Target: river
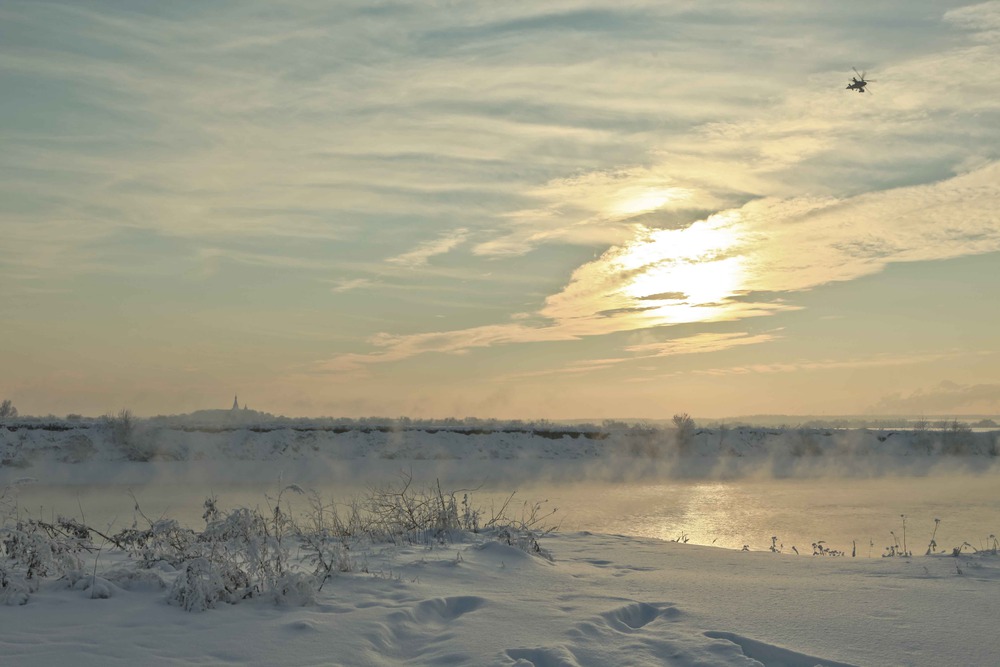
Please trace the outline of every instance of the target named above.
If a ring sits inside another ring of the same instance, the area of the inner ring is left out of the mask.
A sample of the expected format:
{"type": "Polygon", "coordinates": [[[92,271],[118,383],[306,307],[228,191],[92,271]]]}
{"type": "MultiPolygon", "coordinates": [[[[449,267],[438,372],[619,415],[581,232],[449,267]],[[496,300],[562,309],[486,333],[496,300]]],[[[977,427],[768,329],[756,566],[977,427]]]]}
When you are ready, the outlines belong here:
{"type": "MultiPolygon", "coordinates": [[[[322,470],[306,465],[285,469],[243,462],[212,466],[158,464],[66,465],[45,469],[0,470],[0,489],[6,488],[6,511],[49,519],[58,515],[81,518],[95,527],[117,529],[146,521],[134,507],[150,518],[169,517],[199,528],[204,498],[214,494],[222,508],[272,505],[280,490],[290,484],[319,492],[325,500],[345,504],[377,487],[396,486],[412,476],[412,488],[424,490],[440,482],[444,491],[456,491],[459,501],[466,492],[487,516],[516,491],[507,513],[528,514],[537,502],[541,513],[549,515],[539,524],[561,530],[621,534],[739,549],[765,550],[773,545],[786,553],[813,554],[813,543],[860,557],[880,557],[892,545],[923,555],[933,535],[940,551],[968,543],[979,550],[991,546],[1000,529],[1000,473],[943,472],[914,476],[699,479],[672,479],[650,474],[594,474],[594,470],[569,463],[478,464],[374,461],[349,463],[322,470]]],[[[296,512],[306,508],[304,497],[290,489],[281,498],[296,512]]]]}

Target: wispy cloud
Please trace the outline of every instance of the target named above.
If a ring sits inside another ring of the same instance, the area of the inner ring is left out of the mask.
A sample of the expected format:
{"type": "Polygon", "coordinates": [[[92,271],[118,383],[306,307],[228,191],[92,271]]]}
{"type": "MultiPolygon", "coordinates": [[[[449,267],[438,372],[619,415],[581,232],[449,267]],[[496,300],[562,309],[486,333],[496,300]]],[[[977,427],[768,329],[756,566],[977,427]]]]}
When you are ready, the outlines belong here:
{"type": "Polygon", "coordinates": [[[705,354],[722,351],[736,347],[770,342],[781,338],[776,333],[750,334],[743,332],[734,333],[704,333],[657,342],[628,345],[623,348],[630,356],[589,359],[573,362],[561,367],[509,374],[497,379],[506,381],[536,377],[571,374],[581,375],[613,368],[626,363],[639,362],[647,362],[651,359],[682,355],[705,354]]]}
{"type": "Polygon", "coordinates": [[[468,235],[468,229],[459,228],[437,239],[421,243],[414,249],[388,259],[388,262],[410,267],[420,266],[426,264],[430,258],[442,254],[446,254],[464,242],[468,235]]]}
{"type": "Polygon", "coordinates": [[[934,387],[918,389],[907,395],[896,393],[882,398],[871,408],[871,412],[883,414],[938,414],[942,413],[993,414],[1000,412],[1000,383],[962,384],[949,381],[943,381],[934,387]]]}
{"type": "Polygon", "coordinates": [[[947,11],[943,16],[944,20],[971,31],[979,39],[986,41],[1000,41],[1000,3],[995,0],[991,1],[970,5],[947,11]]]}
{"type": "Polygon", "coordinates": [[[806,371],[818,371],[840,369],[854,369],[905,366],[956,358],[971,354],[964,351],[946,351],[909,354],[897,354],[885,353],[866,357],[842,359],[799,360],[780,363],[752,364],[728,367],[701,369],[693,372],[700,375],[717,376],[760,374],[795,373],[806,371]]]}
{"type": "MultiPolygon", "coordinates": [[[[635,217],[671,213],[675,228],[753,197],[837,189],[848,170],[822,170],[847,157],[861,178],[893,172],[913,161],[911,137],[936,136],[931,155],[947,158],[959,145],[967,152],[993,120],[982,114],[996,108],[996,68],[981,43],[902,62],[878,74],[895,92],[866,101],[866,110],[819,74],[802,82],[802,65],[788,59],[789,45],[805,53],[810,47],[798,24],[817,18],[798,11],[775,17],[767,3],[741,6],[737,20],[754,28],[755,60],[747,60],[738,42],[729,56],[700,46],[704,34],[720,34],[712,13],[652,2],[611,9],[601,3],[568,1],[544,9],[469,3],[460,11],[385,7],[377,19],[363,6],[344,2],[335,17],[304,1],[276,14],[259,2],[237,10],[174,8],[158,12],[111,12],[68,4],[12,4],[4,12],[26,41],[1,47],[0,70],[64,86],[81,130],[52,132],[29,124],[6,133],[5,155],[36,188],[58,172],[75,174],[65,185],[67,208],[102,207],[104,226],[139,225],[192,237],[214,234],[326,235],[363,212],[368,216],[434,215],[428,237],[458,225],[477,230],[476,254],[500,257],[522,254],[541,244],[619,245],[631,239],[635,217]],[[698,66],[671,66],[675,53],[702,53],[698,66]],[[246,213],[253,209],[299,211],[280,220],[246,213]],[[950,115],[961,118],[962,134],[941,121],[950,115]],[[586,35],[590,51],[569,47],[586,35]],[[663,28],[670,28],[669,49],[663,49],[663,28]],[[878,159],[864,159],[877,142],[878,159]],[[768,95],[766,107],[753,100],[768,95]]],[[[987,34],[995,2],[949,12],[945,17],[979,41],[987,34]]],[[[824,14],[823,31],[853,20],[847,12],[824,14]]],[[[29,263],[38,250],[22,243],[17,250],[29,263]]],[[[42,215],[52,220],[56,203],[50,199],[42,215]]]]}
{"type": "Polygon", "coordinates": [[[611,369],[631,360],[626,357],[618,357],[614,358],[603,358],[579,360],[562,366],[504,374],[496,378],[496,382],[514,382],[534,378],[542,378],[556,376],[567,376],[586,375],[611,369]]]}
{"type": "MultiPolygon", "coordinates": [[[[303,0],[282,4],[251,0],[237,5],[174,3],[147,5],[7,2],[0,10],[6,31],[0,49],[4,113],[0,115],[0,279],[23,298],[57,288],[74,289],[81,275],[139,276],[152,268],[188,277],[200,264],[206,286],[230,268],[265,285],[280,271],[289,287],[364,310],[355,328],[334,341],[321,369],[356,370],[427,354],[454,355],[501,346],[606,337],[607,346],[586,345],[593,358],[562,364],[568,373],[613,366],[626,359],[713,351],[768,342],[770,334],[715,334],[710,324],[786,314],[798,307],[793,294],[879,272],[894,263],[945,259],[998,250],[1000,70],[996,49],[1000,3],[918,0],[851,7],[753,1],[718,10],[692,2],[567,0],[422,6],[345,0],[335,6],[303,0]],[[879,79],[870,96],[844,91],[851,64],[879,79]],[[668,337],[676,324],[691,336],[623,348],[622,331],[668,337]]],[[[304,313],[295,326],[321,334],[329,325],[304,313]]],[[[278,312],[276,290],[256,308],[278,312]]],[[[187,298],[167,284],[171,300],[187,298]]]]}
{"type": "Polygon", "coordinates": [[[359,289],[363,289],[371,287],[374,284],[372,280],[363,278],[358,278],[356,279],[346,279],[337,281],[331,289],[332,292],[337,293],[343,293],[359,289]]]}
{"type": "Polygon", "coordinates": [[[395,351],[375,358],[388,361],[435,349],[452,352],[463,348],[546,340],[560,340],[683,323],[728,321],[777,313],[794,307],[774,298],[764,301],[746,297],[756,294],[804,291],[830,282],[851,280],[880,271],[893,262],[942,259],[1000,250],[1000,226],[996,221],[994,205],[1000,198],[1000,162],[934,184],[902,188],[843,199],[761,200],[677,230],[640,230],[632,244],[614,248],[576,270],[566,288],[548,298],[538,313],[550,323],[542,327],[498,326],[412,337],[383,337],[381,346],[395,351]]]}
{"type": "Polygon", "coordinates": [[[662,357],[678,355],[716,352],[738,346],[759,344],[773,341],[778,339],[779,335],[774,333],[750,334],[743,332],[735,333],[705,333],[653,343],[647,343],[628,346],[624,350],[646,357],[662,357]]]}
{"type": "Polygon", "coordinates": [[[521,210],[504,216],[509,226],[509,232],[478,244],[474,248],[475,254],[486,256],[518,255],[528,252],[542,243],[564,243],[582,245],[613,245],[628,241],[637,225],[634,219],[653,212],[699,210],[717,207],[720,202],[705,193],[696,199],[693,192],[677,185],[673,175],[642,167],[606,172],[592,172],[566,179],[558,179],[528,191],[527,195],[541,204],[541,208],[521,210]]]}
{"type": "Polygon", "coordinates": [[[574,340],[576,336],[553,327],[531,327],[518,324],[500,324],[458,330],[409,335],[378,334],[369,340],[370,344],[380,350],[369,354],[357,353],[342,354],[321,362],[316,367],[318,371],[342,373],[361,370],[370,365],[401,360],[425,353],[462,354],[474,349],[516,343],[568,340],[574,340]]]}

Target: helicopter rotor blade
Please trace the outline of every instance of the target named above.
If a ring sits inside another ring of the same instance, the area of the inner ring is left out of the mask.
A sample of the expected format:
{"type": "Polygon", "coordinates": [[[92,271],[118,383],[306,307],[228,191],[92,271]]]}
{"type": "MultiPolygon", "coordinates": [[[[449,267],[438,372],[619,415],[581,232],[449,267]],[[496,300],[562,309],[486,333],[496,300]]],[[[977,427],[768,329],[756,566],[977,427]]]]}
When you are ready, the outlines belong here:
{"type": "Polygon", "coordinates": [[[856,68],[852,67],[852,70],[860,77],[858,78],[864,79],[864,75],[858,72],[858,71],[856,68]]]}

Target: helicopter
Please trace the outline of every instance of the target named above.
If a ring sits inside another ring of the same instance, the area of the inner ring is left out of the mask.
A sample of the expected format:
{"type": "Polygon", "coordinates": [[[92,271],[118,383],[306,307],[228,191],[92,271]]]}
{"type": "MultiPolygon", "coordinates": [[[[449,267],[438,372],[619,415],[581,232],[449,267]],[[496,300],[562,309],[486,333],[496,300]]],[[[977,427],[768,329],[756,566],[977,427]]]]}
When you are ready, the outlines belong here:
{"type": "Polygon", "coordinates": [[[864,72],[859,73],[856,68],[852,68],[857,76],[851,78],[851,82],[847,85],[846,89],[851,90],[856,90],[858,93],[871,92],[866,90],[866,85],[877,80],[866,80],[866,73],[864,72]]]}

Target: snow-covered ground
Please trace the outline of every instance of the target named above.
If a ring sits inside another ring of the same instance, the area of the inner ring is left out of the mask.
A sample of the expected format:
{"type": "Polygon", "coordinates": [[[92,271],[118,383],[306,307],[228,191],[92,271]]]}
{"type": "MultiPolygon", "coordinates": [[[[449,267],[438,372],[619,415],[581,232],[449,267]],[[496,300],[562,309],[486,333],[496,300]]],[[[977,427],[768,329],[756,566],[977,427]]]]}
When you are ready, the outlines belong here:
{"type": "MultiPolygon", "coordinates": [[[[16,485],[3,498],[5,553],[20,549],[21,562],[3,561],[0,592],[9,605],[0,607],[0,665],[161,665],[754,665],[800,667],[844,665],[992,665],[1000,663],[996,618],[1000,608],[1000,560],[994,542],[965,547],[955,556],[949,543],[924,556],[925,545],[912,555],[812,555],[805,551],[736,550],[582,531],[544,533],[544,520],[528,532],[454,529],[436,533],[414,532],[387,542],[351,541],[344,563],[319,591],[291,592],[253,595],[232,605],[220,600],[204,611],[186,611],[177,602],[191,568],[164,560],[144,563],[93,534],[84,543],[99,550],[77,552],[75,566],[37,576],[21,590],[30,550],[9,541],[31,532],[15,521],[32,513],[17,505],[16,485]]],[[[125,438],[104,422],[27,422],[0,428],[3,480],[43,477],[54,470],[78,470],[89,480],[150,460],[222,471],[232,459],[242,475],[260,461],[261,479],[273,480],[276,462],[293,461],[302,469],[351,460],[349,470],[364,471],[366,461],[441,462],[477,469],[492,462],[554,471],[571,458],[577,472],[590,464],[651,475],[805,474],[819,470],[919,474],[945,460],[978,472],[994,468],[997,434],[950,431],[834,431],[791,429],[698,430],[684,436],[671,429],[504,424],[491,429],[465,424],[195,423],[164,420],[138,421],[125,438]]],[[[289,548],[289,563],[309,572],[308,551],[297,545],[289,548]]],[[[82,544],[63,538],[39,544],[82,544]]],[[[37,562],[60,560],[48,551],[37,562]]]]}
{"type": "Polygon", "coordinates": [[[609,535],[574,533],[543,538],[551,561],[493,540],[466,539],[442,545],[387,547],[371,556],[367,572],[344,573],[326,585],[314,604],[287,607],[263,598],[192,614],[167,604],[160,583],[105,584],[109,599],[91,599],[90,589],[74,590],[65,579],[47,581],[25,606],[0,607],[0,659],[9,665],[545,665],[755,665],[795,667],[851,665],[994,665],[1000,652],[1000,638],[996,631],[1000,570],[997,556],[884,558],[802,557],[764,552],[743,552],[609,535]]]}
{"type": "Polygon", "coordinates": [[[24,467],[46,461],[78,462],[135,460],[202,461],[321,459],[398,459],[402,460],[617,459],[629,457],[643,461],[677,461],[675,472],[697,475],[746,472],[765,461],[776,472],[821,460],[822,465],[855,466],[864,475],[877,459],[905,467],[920,467],[938,462],[941,456],[970,457],[991,463],[1000,454],[1000,431],[977,432],[958,426],[933,430],[895,430],[739,427],[674,429],[620,423],[567,425],[549,423],[382,420],[288,420],[250,411],[204,411],[190,415],[121,422],[115,419],[48,420],[26,419],[0,426],[0,466],[24,467]]]}

